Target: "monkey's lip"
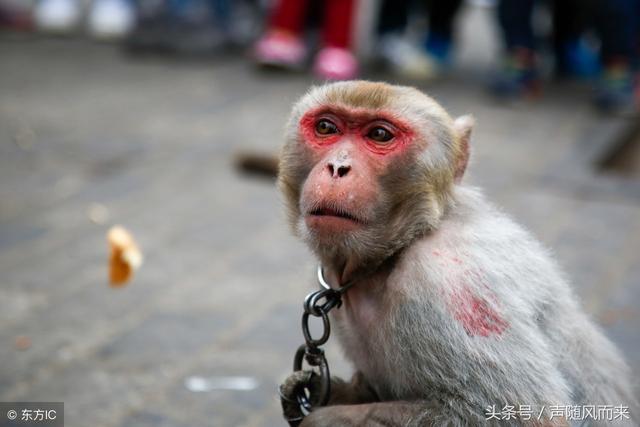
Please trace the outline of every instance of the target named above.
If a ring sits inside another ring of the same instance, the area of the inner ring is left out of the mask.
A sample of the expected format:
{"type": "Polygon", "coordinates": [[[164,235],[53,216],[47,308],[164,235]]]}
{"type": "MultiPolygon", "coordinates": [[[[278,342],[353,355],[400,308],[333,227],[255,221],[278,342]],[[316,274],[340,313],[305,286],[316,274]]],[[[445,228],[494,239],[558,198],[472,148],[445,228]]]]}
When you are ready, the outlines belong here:
{"type": "Polygon", "coordinates": [[[338,209],[328,208],[318,208],[313,210],[308,213],[309,216],[320,217],[335,217],[344,219],[356,222],[361,222],[361,220],[355,216],[346,211],[338,209]]]}
{"type": "Polygon", "coordinates": [[[322,207],[311,210],[306,216],[307,224],[312,227],[328,228],[337,231],[345,231],[359,226],[363,224],[362,220],[349,212],[339,209],[322,207]]]}

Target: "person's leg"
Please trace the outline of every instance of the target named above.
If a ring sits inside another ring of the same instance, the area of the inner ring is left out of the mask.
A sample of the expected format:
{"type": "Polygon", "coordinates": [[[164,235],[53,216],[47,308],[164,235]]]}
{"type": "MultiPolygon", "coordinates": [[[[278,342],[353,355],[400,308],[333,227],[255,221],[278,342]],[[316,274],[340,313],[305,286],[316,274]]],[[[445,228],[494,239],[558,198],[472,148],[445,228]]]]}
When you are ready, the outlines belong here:
{"type": "Polygon", "coordinates": [[[429,33],[426,42],[426,48],[429,53],[437,59],[444,63],[448,61],[451,49],[453,38],[453,22],[463,0],[451,0],[447,1],[427,0],[429,33]]]}
{"type": "Polygon", "coordinates": [[[556,61],[555,73],[559,76],[580,77],[585,78],[594,77],[599,71],[599,62],[596,50],[585,41],[584,32],[588,28],[590,17],[594,15],[594,0],[551,0],[553,27],[553,44],[556,61]]]}
{"type": "Polygon", "coordinates": [[[596,24],[601,40],[601,54],[603,62],[622,60],[630,60],[635,56],[638,30],[638,4],[637,0],[599,0],[597,4],[596,24]]]}
{"type": "Polygon", "coordinates": [[[353,31],[353,17],[355,5],[355,0],[325,0],[324,20],[322,25],[323,31],[323,41],[325,46],[349,49],[351,48],[353,31]]]}
{"type": "Polygon", "coordinates": [[[498,21],[503,34],[504,43],[507,51],[512,51],[518,49],[523,49],[534,50],[535,46],[535,40],[532,25],[532,17],[535,0],[500,0],[498,6],[498,21]]]}
{"type": "Polygon", "coordinates": [[[380,36],[383,36],[389,34],[401,34],[406,30],[408,19],[410,0],[383,0],[381,5],[377,31],[380,36]]]}
{"type": "Polygon", "coordinates": [[[596,25],[601,41],[601,60],[603,71],[596,97],[596,102],[599,107],[608,111],[626,110],[634,106],[634,66],[637,59],[637,45],[640,22],[640,7],[637,0],[599,0],[597,4],[596,25]]]}
{"type": "Polygon", "coordinates": [[[336,80],[350,79],[356,76],[358,69],[357,61],[352,52],[352,43],[355,0],[325,0],[324,5],[324,19],[322,25],[322,36],[323,48],[319,51],[314,64],[314,71],[320,77],[325,79],[336,80]]]}
{"type": "Polygon", "coordinates": [[[306,23],[307,0],[280,0],[269,18],[266,32],[254,46],[254,56],[257,62],[262,65],[273,66],[281,68],[298,69],[303,65],[307,56],[307,50],[302,35],[306,23]]]}
{"type": "Polygon", "coordinates": [[[506,51],[501,69],[492,80],[490,88],[493,94],[503,98],[509,98],[532,95],[536,95],[539,89],[539,80],[536,66],[535,39],[532,24],[532,18],[535,0],[500,0],[498,7],[498,21],[503,34],[505,49],[506,51]]]}
{"type": "Polygon", "coordinates": [[[301,34],[304,28],[307,8],[307,0],[279,0],[277,5],[270,18],[269,24],[269,28],[272,29],[284,30],[297,35],[301,34]]]}
{"type": "Polygon", "coordinates": [[[437,75],[436,66],[421,44],[417,44],[407,38],[405,34],[411,7],[415,7],[415,2],[410,0],[383,0],[381,7],[378,28],[379,41],[378,46],[378,54],[391,71],[402,76],[414,79],[429,79],[437,75]]]}

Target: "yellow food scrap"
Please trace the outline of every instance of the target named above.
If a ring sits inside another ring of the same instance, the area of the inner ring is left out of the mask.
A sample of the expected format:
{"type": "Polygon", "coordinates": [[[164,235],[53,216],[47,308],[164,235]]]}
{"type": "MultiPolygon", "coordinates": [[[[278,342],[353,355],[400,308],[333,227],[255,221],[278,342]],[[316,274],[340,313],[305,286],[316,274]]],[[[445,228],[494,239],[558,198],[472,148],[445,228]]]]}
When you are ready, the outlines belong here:
{"type": "Polygon", "coordinates": [[[108,231],[107,238],[110,246],[109,271],[110,284],[114,287],[122,286],[131,279],[133,272],[141,266],[143,259],[142,254],[131,233],[121,226],[114,226],[108,231]]]}

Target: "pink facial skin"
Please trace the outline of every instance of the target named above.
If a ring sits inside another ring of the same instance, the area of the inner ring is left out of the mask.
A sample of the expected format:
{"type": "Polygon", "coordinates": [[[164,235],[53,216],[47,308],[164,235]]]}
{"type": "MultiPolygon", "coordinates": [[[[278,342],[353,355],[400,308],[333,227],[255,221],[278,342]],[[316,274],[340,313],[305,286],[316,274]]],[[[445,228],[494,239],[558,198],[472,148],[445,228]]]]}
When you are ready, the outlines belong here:
{"type": "Polygon", "coordinates": [[[331,236],[354,231],[367,225],[372,217],[371,211],[376,202],[379,191],[377,181],[374,176],[376,173],[372,168],[362,149],[349,140],[342,143],[338,142],[332,147],[324,147],[302,188],[301,207],[307,227],[316,233],[316,237],[331,236]],[[331,174],[328,168],[328,164],[341,155],[347,156],[351,168],[346,176],[338,178],[331,174]]]}
{"type": "Polygon", "coordinates": [[[334,144],[347,137],[358,141],[363,147],[371,153],[383,156],[403,151],[413,139],[414,133],[407,124],[390,113],[384,111],[374,112],[363,109],[351,109],[335,107],[320,107],[306,113],[300,121],[300,130],[306,143],[313,149],[320,149],[334,144]],[[382,126],[394,135],[393,139],[385,143],[380,143],[367,138],[368,131],[377,126],[382,126]],[[316,133],[315,127],[318,121],[325,118],[337,125],[339,133],[330,135],[320,135],[316,133]]]}
{"type": "Polygon", "coordinates": [[[413,140],[413,132],[405,123],[384,112],[372,112],[368,110],[337,108],[332,107],[313,110],[305,114],[300,121],[300,133],[306,146],[311,151],[314,165],[302,188],[301,206],[307,227],[321,237],[350,232],[366,226],[371,219],[373,210],[379,193],[378,179],[385,171],[392,159],[406,150],[413,140]],[[376,141],[368,137],[369,132],[379,126],[392,134],[390,141],[382,142],[376,141]],[[324,118],[336,126],[336,133],[320,134],[316,129],[317,123],[324,118]],[[339,177],[332,175],[330,165],[348,165],[348,173],[339,177]]]}

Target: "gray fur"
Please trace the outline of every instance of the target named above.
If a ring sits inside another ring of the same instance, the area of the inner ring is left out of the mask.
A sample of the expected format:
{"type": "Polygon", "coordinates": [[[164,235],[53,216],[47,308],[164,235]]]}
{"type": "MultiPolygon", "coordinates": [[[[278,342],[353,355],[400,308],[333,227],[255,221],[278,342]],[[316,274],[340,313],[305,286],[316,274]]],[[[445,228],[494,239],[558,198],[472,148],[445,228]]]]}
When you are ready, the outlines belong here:
{"type": "MultiPolygon", "coordinates": [[[[415,241],[402,254],[386,280],[371,284],[377,291],[369,293],[366,303],[371,309],[352,304],[338,310],[333,317],[345,352],[357,370],[372,381],[377,394],[385,401],[427,399],[446,400],[459,411],[437,416],[460,426],[485,420],[484,411],[489,405],[568,405],[605,404],[634,406],[629,370],[618,352],[581,310],[565,279],[547,252],[524,230],[504,214],[493,207],[474,189],[458,187],[455,194],[456,210],[444,219],[437,231],[415,241]],[[449,262],[435,262],[434,251],[461,259],[466,267],[484,272],[482,281],[463,279],[476,295],[485,295],[487,282],[497,304],[490,298],[485,300],[510,326],[499,336],[471,336],[452,317],[446,300],[449,288],[460,272],[452,271],[456,266],[449,262]],[[374,310],[375,321],[371,323],[362,320],[362,310],[374,310]]],[[[369,292],[370,284],[361,282],[359,292],[369,292]]],[[[429,418],[429,410],[422,416],[429,418]]]]}

